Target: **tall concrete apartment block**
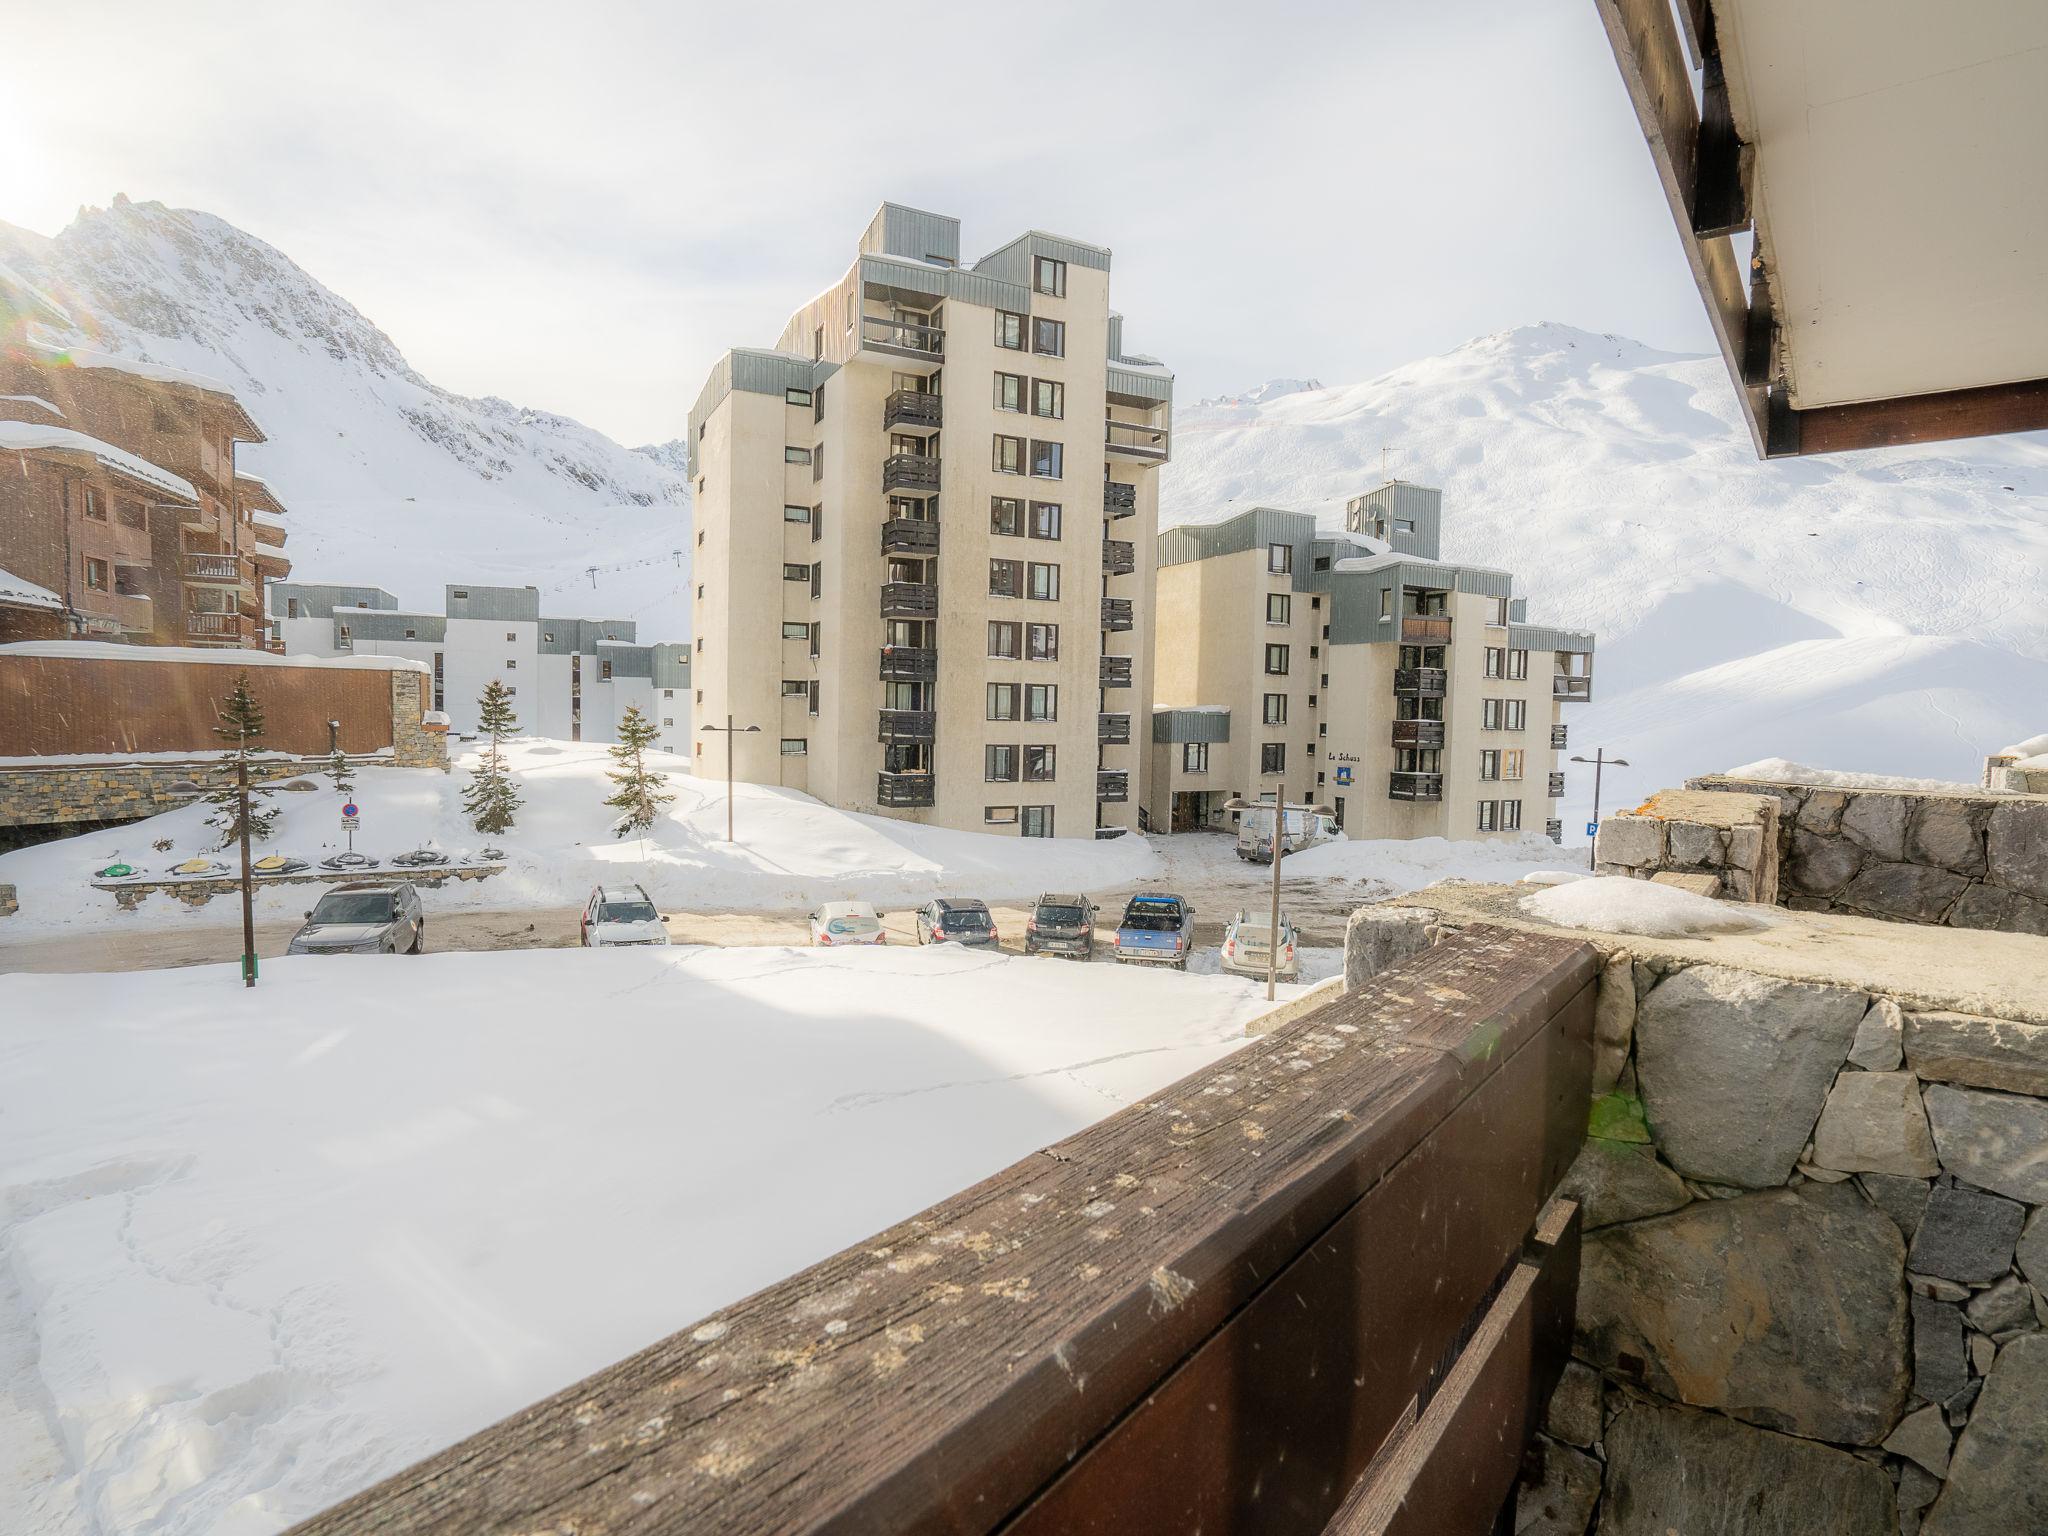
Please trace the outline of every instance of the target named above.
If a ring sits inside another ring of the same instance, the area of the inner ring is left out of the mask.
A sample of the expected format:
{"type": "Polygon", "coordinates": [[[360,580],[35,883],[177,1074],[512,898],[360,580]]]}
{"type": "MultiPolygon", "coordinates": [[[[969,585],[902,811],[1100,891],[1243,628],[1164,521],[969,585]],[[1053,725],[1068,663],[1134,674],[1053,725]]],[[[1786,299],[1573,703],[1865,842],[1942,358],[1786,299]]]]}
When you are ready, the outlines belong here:
{"type": "Polygon", "coordinates": [[[696,533],[693,751],[712,772],[727,750],[714,726],[759,727],[731,743],[738,778],[798,788],[837,806],[959,828],[1044,836],[1115,835],[1136,825],[1147,758],[1139,723],[1149,720],[1153,693],[1150,607],[1157,522],[1156,473],[1168,457],[1172,377],[1158,362],[1123,351],[1120,316],[1110,310],[1108,249],[1032,231],[963,267],[956,219],[885,203],[844,276],[794,315],[773,350],[734,350],[717,364],[689,419],[696,533]]]}
{"type": "Polygon", "coordinates": [[[1345,533],[1320,533],[1310,514],[1256,506],[1217,523],[1172,529],[1158,537],[1157,623],[1173,642],[1161,650],[1152,728],[1151,825],[1178,829],[1229,824],[1226,799],[1272,797],[1329,804],[1351,836],[1373,838],[1513,836],[1539,830],[1562,834],[1552,806],[1564,789],[1556,755],[1568,741],[1560,706],[1591,697],[1591,634],[1530,624],[1509,572],[1440,559],[1441,492],[1394,480],[1348,502],[1345,533]]]}

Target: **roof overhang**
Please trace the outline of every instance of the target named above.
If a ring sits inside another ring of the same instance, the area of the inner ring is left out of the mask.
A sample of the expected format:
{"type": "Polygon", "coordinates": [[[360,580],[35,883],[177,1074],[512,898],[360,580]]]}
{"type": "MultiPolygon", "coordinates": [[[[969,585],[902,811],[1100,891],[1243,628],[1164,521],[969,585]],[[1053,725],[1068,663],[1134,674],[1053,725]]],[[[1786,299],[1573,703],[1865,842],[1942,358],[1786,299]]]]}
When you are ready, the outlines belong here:
{"type": "Polygon", "coordinates": [[[2038,166],[2048,135],[2048,8],[2033,0],[1974,0],[1967,6],[1923,5],[1911,0],[1595,0],[1760,456],[1780,457],[2048,428],[2048,181],[2038,166]],[[1746,264],[1736,240],[1754,234],[1746,264]]]}

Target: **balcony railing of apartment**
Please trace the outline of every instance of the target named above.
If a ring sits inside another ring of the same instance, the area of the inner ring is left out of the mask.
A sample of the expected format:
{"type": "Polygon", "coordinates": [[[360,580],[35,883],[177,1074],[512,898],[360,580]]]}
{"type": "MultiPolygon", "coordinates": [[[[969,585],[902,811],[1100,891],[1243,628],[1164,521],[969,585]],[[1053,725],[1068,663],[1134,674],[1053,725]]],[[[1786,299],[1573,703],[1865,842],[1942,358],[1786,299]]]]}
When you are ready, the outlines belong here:
{"type": "Polygon", "coordinates": [[[188,611],[186,615],[186,632],[189,637],[213,640],[239,641],[242,635],[242,617],[236,613],[220,613],[188,611]]]}
{"type": "Polygon", "coordinates": [[[1550,746],[1552,750],[1566,750],[1568,743],[1568,728],[1566,724],[1559,723],[1551,725],[1550,732],[1550,746]]]}
{"type": "Polygon", "coordinates": [[[889,455],[883,462],[882,487],[885,493],[902,490],[917,492],[936,492],[939,488],[940,462],[937,456],[903,453],[889,455]]]}
{"type": "Polygon", "coordinates": [[[883,646],[880,652],[879,675],[882,681],[930,681],[936,677],[936,649],[901,646],[883,646]]]}
{"type": "Polygon", "coordinates": [[[1105,437],[1107,453],[1150,462],[1164,461],[1168,457],[1169,433],[1167,428],[1107,419],[1105,437]]]}
{"type": "Polygon", "coordinates": [[[878,775],[877,790],[877,804],[889,808],[908,808],[931,807],[935,801],[934,776],[928,773],[893,773],[884,771],[878,775]]]}
{"type": "Polygon", "coordinates": [[[1102,554],[1104,573],[1110,575],[1130,574],[1136,569],[1135,544],[1130,541],[1111,540],[1105,539],[1102,543],[1102,554]]]}
{"type": "Polygon", "coordinates": [[[1113,481],[1104,481],[1104,514],[1111,519],[1118,519],[1135,515],[1135,485],[1113,481]]]}
{"type": "Polygon", "coordinates": [[[1097,784],[1096,799],[1105,802],[1124,802],[1128,800],[1129,788],[1129,770],[1099,770],[1097,774],[1097,784]]]}
{"type": "Polygon", "coordinates": [[[1408,643],[1448,643],[1451,638],[1451,618],[1442,616],[1403,615],[1401,622],[1401,640],[1408,643]]]}
{"type": "Polygon", "coordinates": [[[863,316],[862,321],[862,344],[937,361],[943,357],[945,332],[942,328],[911,320],[900,320],[876,316],[863,316]]]}
{"type": "Polygon", "coordinates": [[[1441,773],[1407,772],[1397,770],[1390,773],[1389,798],[1394,800],[1440,802],[1443,794],[1443,777],[1441,773]]]}
{"type": "Polygon", "coordinates": [[[1547,798],[1561,798],[1565,792],[1565,781],[1566,775],[1561,771],[1552,771],[1548,773],[1547,798]]]}
{"type": "Polygon", "coordinates": [[[884,709],[879,711],[878,740],[885,744],[919,743],[932,741],[935,736],[935,711],[918,710],[884,709]]]}
{"type": "Polygon", "coordinates": [[[1413,694],[1424,697],[1443,697],[1447,689],[1447,670],[1440,668],[1419,667],[1415,668],[1396,668],[1394,675],[1394,692],[1398,694],[1413,694]]]}
{"type": "Polygon", "coordinates": [[[1128,631],[1134,627],[1133,603],[1130,599],[1107,598],[1102,600],[1102,628],[1106,631],[1128,631]]]}
{"type": "Polygon", "coordinates": [[[942,424],[943,408],[942,396],[934,393],[899,388],[885,398],[884,430],[910,435],[928,434],[939,430],[942,424]]]}
{"type": "Polygon", "coordinates": [[[1415,719],[1397,719],[1392,722],[1391,743],[1395,748],[1441,749],[1445,741],[1445,725],[1443,721],[1415,719]]]}
{"type": "Polygon", "coordinates": [[[1131,740],[1131,715],[1127,712],[1104,712],[1098,715],[1098,742],[1104,744],[1125,744],[1131,740]]]}
{"type": "Polygon", "coordinates": [[[1548,819],[1545,824],[1545,835],[1554,843],[1561,843],[1562,837],[1562,821],[1558,819],[1548,819]]]}
{"type": "Polygon", "coordinates": [[[883,554],[928,557],[937,553],[939,546],[939,523],[934,519],[918,519],[897,517],[888,519],[882,525],[880,546],[883,554]]]}
{"type": "Polygon", "coordinates": [[[1133,684],[1132,658],[1128,656],[1102,655],[1099,661],[1099,686],[1105,688],[1128,688],[1133,684]]]}
{"type": "Polygon", "coordinates": [[[880,616],[885,619],[906,618],[930,618],[936,616],[938,604],[936,585],[932,583],[884,582],[880,590],[880,616]]]}
{"type": "Polygon", "coordinates": [[[1060,1530],[1461,1533],[1510,1528],[1517,1471],[1570,1350],[1580,1264],[1578,1208],[1552,1192],[1584,1141],[1598,956],[1571,940],[1478,926],[1457,933],[1115,1114],[672,1334],[313,1517],[297,1536],[526,1529],[736,1532],[848,1530],[1032,1536],[1060,1530]],[[1116,1184],[1157,1209],[1104,1241],[1102,1191],[1116,1184]]]}
{"type": "Polygon", "coordinates": [[[183,577],[186,581],[207,584],[238,585],[247,579],[239,557],[233,554],[207,553],[185,553],[182,560],[183,577]]]}
{"type": "Polygon", "coordinates": [[[1590,699],[1591,677],[1558,673],[1553,675],[1553,697],[1558,700],[1582,702],[1590,699]]]}

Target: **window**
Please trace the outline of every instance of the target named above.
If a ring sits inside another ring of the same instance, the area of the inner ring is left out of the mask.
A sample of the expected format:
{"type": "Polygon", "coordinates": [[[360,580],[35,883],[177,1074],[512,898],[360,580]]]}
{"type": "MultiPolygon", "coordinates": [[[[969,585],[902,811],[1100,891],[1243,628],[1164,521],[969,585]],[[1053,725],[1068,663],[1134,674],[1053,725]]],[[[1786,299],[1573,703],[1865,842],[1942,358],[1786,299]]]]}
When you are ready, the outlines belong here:
{"type": "Polygon", "coordinates": [[[814,660],[820,656],[822,643],[822,622],[813,622],[808,626],[809,632],[809,642],[808,653],[810,658],[814,660]]]}
{"type": "Polygon", "coordinates": [[[1497,749],[1483,749],[1480,754],[1481,759],[1479,777],[1483,781],[1497,781],[1501,776],[1501,752],[1497,749]]]}
{"type": "Polygon", "coordinates": [[[1484,676],[1490,679],[1505,676],[1507,654],[1504,648],[1486,647],[1484,651],[1484,676]]]}
{"type": "Polygon", "coordinates": [[[411,627],[407,627],[404,632],[404,638],[409,639],[413,639],[417,638],[416,629],[411,627]]]}
{"type": "Polygon", "coordinates": [[[814,360],[822,359],[823,353],[823,326],[814,328],[814,360]]]}
{"type": "Polygon", "coordinates": [[[105,521],[107,516],[103,494],[99,489],[88,486],[84,488],[84,515],[90,520],[105,521]]]}
{"type": "Polygon", "coordinates": [[[1263,720],[1266,725],[1284,725],[1287,720],[1288,695],[1284,694],[1264,694],[1263,699],[1263,720]]]}
{"type": "Polygon", "coordinates": [[[790,387],[785,390],[786,403],[799,406],[810,406],[813,402],[811,392],[806,389],[790,387]]]}
{"type": "Polygon", "coordinates": [[[1312,560],[1312,571],[1317,572],[1328,572],[1332,567],[1332,558],[1328,556],[1315,556],[1312,560]]]}
{"type": "Polygon", "coordinates": [[[1502,708],[1504,701],[1499,699],[1483,699],[1482,704],[1482,718],[1481,725],[1483,730],[1498,730],[1502,728],[1502,708]]]}
{"type": "Polygon", "coordinates": [[[822,562],[816,562],[810,568],[810,597],[815,600],[822,596],[822,562]]]}
{"type": "Polygon", "coordinates": [[[1518,800],[1506,800],[1501,802],[1500,830],[1519,830],[1521,826],[1521,816],[1522,802],[1518,800]]]}
{"type": "Polygon", "coordinates": [[[1524,776],[1525,752],[1521,749],[1512,749],[1501,752],[1501,778],[1510,781],[1520,781],[1524,776]]]}
{"type": "Polygon", "coordinates": [[[1030,599],[1056,601],[1060,594],[1060,568],[1057,564],[1041,562],[1031,562],[1028,567],[1028,585],[1026,594],[1030,599]]]}
{"type": "Polygon", "coordinates": [[[793,446],[785,446],[785,463],[793,465],[809,465],[812,461],[811,449],[793,446]]]}
{"type": "Polygon", "coordinates": [[[1018,314],[998,311],[995,315],[995,343],[1000,349],[1023,350],[1025,317],[1018,314]]]}
{"type": "Polygon", "coordinates": [[[810,567],[805,564],[785,563],[782,568],[784,581],[808,582],[810,578],[810,567]]]}
{"type": "Polygon", "coordinates": [[[1022,376],[999,372],[994,375],[994,406],[998,411],[1021,412],[1024,408],[1024,393],[1026,381],[1022,376]]]}
{"type": "Polygon", "coordinates": [[[1285,771],[1285,743],[1266,743],[1261,745],[1261,773],[1266,775],[1277,774],[1285,771]]]}
{"type": "Polygon", "coordinates": [[[469,594],[467,590],[456,589],[451,592],[451,595],[454,599],[467,601],[469,594]]]}
{"type": "Polygon", "coordinates": [[[1064,297],[1066,292],[1067,262],[1042,256],[1034,256],[1033,277],[1033,287],[1036,292],[1055,297],[1064,297]]]}
{"type": "Polygon", "coordinates": [[[663,689],[662,693],[663,699],[672,699],[674,695],[673,689],[663,689]]]}
{"type": "Polygon", "coordinates": [[[1027,659],[1034,661],[1056,661],[1059,655],[1059,626],[1055,624],[1034,624],[1027,626],[1027,659]]]}
{"type": "Polygon", "coordinates": [[[1483,800],[1478,802],[1477,819],[1477,830],[1482,831],[1497,830],[1500,802],[1492,800],[1483,800]]]}
{"type": "Polygon", "coordinates": [[[1041,418],[1062,419],[1064,415],[1064,385],[1056,381],[1037,379],[1032,383],[1032,414],[1041,418]]]}
{"type": "Polygon", "coordinates": [[[1057,442],[1033,440],[1031,444],[1031,475],[1043,478],[1061,478],[1063,474],[1063,445],[1057,442]]]}
{"type": "Polygon", "coordinates": [[[1505,729],[1512,731],[1523,731],[1526,727],[1526,701],[1519,699],[1505,700],[1505,729]]]}
{"type": "Polygon", "coordinates": [[[1510,599],[1505,597],[1490,599],[1490,608],[1487,624],[1498,627],[1505,627],[1509,622],[1510,599]]]}
{"type": "Polygon", "coordinates": [[[108,560],[87,557],[84,561],[84,574],[86,588],[91,591],[105,592],[109,590],[110,578],[110,569],[108,560]]]}
{"type": "Polygon", "coordinates": [[[1015,825],[1018,819],[1018,806],[989,806],[984,808],[984,822],[992,825],[1015,825]]]}
{"type": "Polygon", "coordinates": [[[1022,625],[1016,621],[990,621],[987,626],[988,640],[988,656],[995,658],[1015,659],[1019,657],[1022,625]]]}
{"type": "Polygon", "coordinates": [[[1528,675],[1529,653],[1527,649],[1510,649],[1507,654],[1508,667],[1506,675],[1511,679],[1517,680],[1526,679],[1528,675]]]}
{"type": "Polygon", "coordinates": [[[811,541],[815,543],[821,539],[822,533],[823,508],[820,504],[812,509],[811,526],[811,541]]]}
{"type": "MultiPolygon", "coordinates": [[[[704,598],[705,592],[705,586],[699,583],[696,588],[696,598],[700,601],[704,598]]],[[[548,634],[544,638],[551,642],[553,638],[552,634],[548,634]]]]}
{"type": "Polygon", "coordinates": [[[992,596],[1015,597],[1021,596],[1024,570],[1024,562],[1004,559],[991,559],[989,563],[989,592],[992,596]]]}
{"type": "Polygon", "coordinates": [[[507,670],[516,669],[517,663],[516,659],[509,658],[505,661],[504,665],[507,670]]]}
{"type": "Polygon", "coordinates": [[[800,641],[808,639],[809,633],[809,624],[801,622],[783,622],[781,629],[783,639],[800,641]]]}
{"type": "Polygon", "coordinates": [[[1024,687],[1024,718],[1029,721],[1050,722],[1057,720],[1057,685],[1031,684],[1024,687]]]}
{"type": "Polygon", "coordinates": [[[1020,718],[1020,685],[1013,683],[991,683],[986,686],[986,719],[993,721],[1013,721],[1020,718]]]}
{"type": "Polygon", "coordinates": [[[807,755],[807,738],[780,738],[780,756],[802,756],[807,755]]]}
{"type": "Polygon", "coordinates": [[[1269,624],[1285,625],[1291,623],[1291,595],[1274,593],[1267,595],[1265,620],[1269,624]]]}
{"type": "Polygon", "coordinates": [[[1393,592],[1391,588],[1384,588],[1379,590],[1379,620],[1387,623],[1392,617],[1393,592]]]}
{"type": "Polygon", "coordinates": [[[813,409],[813,424],[822,422],[825,411],[825,386],[821,384],[816,387],[813,409]]]}
{"type": "MultiPolygon", "coordinates": [[[[799,679],[782,679],[780,691],[782,697],[802,697],[807,695],[809,685],[807,680],[799,679]]],[[[805,631],[806,639],[808,626],[795,626],[805,631]]],[[[791,626],[785,626],[786,630],[791,626]]]]}
{"type": "Polygon", "coordinates": [[[821,444],[814,449],[812,456],[813,480],[815,484],[822,479],[825,463],[825,447],[821,444]]]}
{"type": "Polygon", "coordinates": [[[993,744],[985,747],[985,780],[989,782],[1016,781],[1019,775],[1018,748],[1014,745],[1001,745],[993,744]]]}
{"type": "Polygon", "coordinates": [[[1034,501],[1030,505],[1029,536],[1036,539],[1056,540],[1061,537],[1062,519],[1062,504],[1034,501]]]}
{"type": "Polygon", "coordinates": [[[1021,836],[1051,838],[1054,834],[1054,807],[1047,805],[1022,807],[1021,836]]]}
{"type": "Polygon", "coordinates": [[[610,658],[602,658],[600,662],[600,680],[607,681],[612,679],[613,673],[613,664],[610,658]]]}
{"type": "Polygon", "coordinates": [[[1055,780],[1056,748],[1050,745],[1034,745],[1023,748],[1024,780],[1028,782],[1051,782],[1055,780]]]}
{"type": "Polygon", "coordinates": [[[994,497],[991,501],[990,532],[995,535],[1021,536],[1023,532],[1023,503],[1019,498],[1005,497],[994,497]]]}
{"type": "Polygon", "coordinates": [[[517,696],[517,688],[512,686],[507,686],[505,691],[508,696],[517,696]]]}
{"type": "Polygon", "coordinates": [[[508,631],[505,636],[507,643],[515,643],[517,639],[517,633],[508,631]]]}
{"type": "Polygon", "coordinates": [[[1005,474],[1023,474],[1025,444],[1022,438],[996,434],[993,441],[992,466],[993,472],[1005,474]]]}
{"type": "Polygon", "coordinates": [[[807,506],[785,504],[783,508],[783,518],[786,523],[808,524],[811,520],[811,509],[807,506]]]}
{"type": "Polygon", "coordinates": [[[1269,675],[1286,675],[1289,671],[1289,646],[1284,644],[1267,644],[1265,648],[1264,670],[1269,675]]]}
{"type": "Polygon", "coordinates": [[[1034,318],[1032,328],[1032,350],[1039,355],[1054,356],[1064,356],[1065,323],[1044,318],[1034,318]]]}
{"type": "Polygon", "coordinates": [[[1292,568],[1292,545],[1277,543],[1268,545],[1268,573],[1279,574],[1291,573],[1292,568]]]}
{"type": "Polygon", "coordinates": [[[1188,742],[1183,744],[1183,771],[1190,774],[1207,772],[1209,765],[1209,742],[1188,742]]]}

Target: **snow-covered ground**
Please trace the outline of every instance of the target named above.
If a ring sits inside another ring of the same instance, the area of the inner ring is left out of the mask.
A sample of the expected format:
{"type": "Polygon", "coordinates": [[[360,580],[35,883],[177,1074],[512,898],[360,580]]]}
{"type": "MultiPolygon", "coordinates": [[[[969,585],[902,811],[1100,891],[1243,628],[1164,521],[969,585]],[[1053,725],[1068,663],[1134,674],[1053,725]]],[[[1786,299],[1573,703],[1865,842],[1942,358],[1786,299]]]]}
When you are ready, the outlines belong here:
{"type": "Polygon", "coordinates": [[[1229,1052],[1263,1003],[1253,982],[992,955],[954,948],[559,951],[272,962],[252,992],[225,966],[114,976],[0,977],[0,1530],[15,1536],[110,1531],[237,1535],[271,1531],[781,1276],[875,1231],[1229,1052]]]}

